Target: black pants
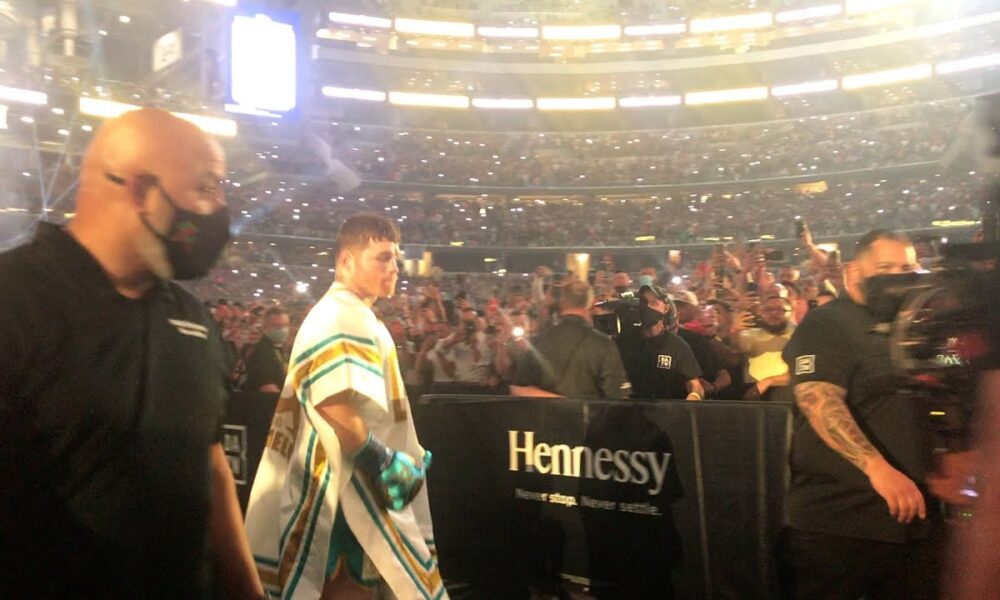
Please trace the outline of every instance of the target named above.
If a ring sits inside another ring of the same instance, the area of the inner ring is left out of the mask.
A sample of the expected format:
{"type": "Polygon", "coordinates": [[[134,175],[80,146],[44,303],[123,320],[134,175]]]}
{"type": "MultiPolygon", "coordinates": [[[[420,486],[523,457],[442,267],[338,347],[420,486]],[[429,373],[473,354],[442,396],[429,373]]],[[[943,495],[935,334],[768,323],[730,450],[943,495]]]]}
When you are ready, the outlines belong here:
{"type": "Polygon", "coordinates": [[[933,600],[939,598],[943,536],[942,527],[937,527],[934,535],[924,540],[900,544],[844,537],[789,528],[785,530],[779,543],[778,556],[783,598],[807,600],[857,600],[862,597],[868,600],[896,599],[919,600],[933,600]]]}

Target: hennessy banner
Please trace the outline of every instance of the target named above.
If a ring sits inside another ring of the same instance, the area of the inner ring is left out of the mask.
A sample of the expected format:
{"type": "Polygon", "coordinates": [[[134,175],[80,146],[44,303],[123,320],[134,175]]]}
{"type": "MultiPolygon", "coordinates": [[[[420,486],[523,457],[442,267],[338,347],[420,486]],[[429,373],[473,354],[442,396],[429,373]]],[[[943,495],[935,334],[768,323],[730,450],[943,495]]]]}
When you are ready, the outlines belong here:
{"type": "MultiPolygon", "coordinates": [[[[772,546],[783,521],[790,405],[778,403],[668,401],[651,403],[459,396],[426,396],[412,405],[420,441],[435,454],[428,478],[436,542],[444,577],[456,593],[478,598],[526,598],[529,590],[554,592],[561,577],[590,582],[592,593],[603,598],[768,598],[777,596],[772,546]]],[[[244,509],[277,399],[276,394],[239,393],[231,396],[223,440],[244,509]]]]}
{"type": "Polygon", "coordinates": [[[428,478],[437,547],[446,579],[470,585],[473,597],[517,597],[529,590],[553,589],[561,577],[588,582],[598,597],[647,597],[653,588],[657,598],[700,597],[763,598],[776,594],[772,546],[783,519],[786,443],[791,408],[786,403],[668,402],[651,403],[441,396],[426,396],[413,407],[420,442],[435,453],[428,478]]]}

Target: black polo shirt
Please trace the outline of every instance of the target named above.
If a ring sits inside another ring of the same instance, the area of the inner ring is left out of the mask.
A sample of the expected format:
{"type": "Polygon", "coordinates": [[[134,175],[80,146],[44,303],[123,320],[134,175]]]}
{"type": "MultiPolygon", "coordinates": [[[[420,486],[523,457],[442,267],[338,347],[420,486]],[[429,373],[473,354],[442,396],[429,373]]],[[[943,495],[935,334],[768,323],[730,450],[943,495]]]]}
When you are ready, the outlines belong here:
{"type": "Polygon", "coordinates": [[[638,381],[633,382],[635,398],[650,399],[683,399],[687,397],[687,382],[702,376],[702,371],[691,349],[685,341],[676,334],[666,330],[663,334],[652,338],[643,338],[638,351],[639,369],[640,375],[638,381]]]}
{"type": "Polygon", "coordinates": [[[246,382],[242,388],[248,391],[257,391],[262,387],[269,384],[275,385],[279,390],[283,387],[286,373],[284,359],[282,352],[271,340],[264,336],[253,348],[246,362],[246,382]]]}
{"type": "Polygon", "coordinates": [[[226,397],[221,345],[209,315],[198,301],[174,283],[159,283],[141,300],[120,296],[94,258],[63,229],[41,223],[33,242],[0,255],[0,432],[0,589],[42,597],[202,597],[207,589],[206,526],[210,501],[209,449],[218,438],[226,397]]]}
{"type": "Polygon", "coordinates": [[[571,398],[592,398],[621,399],[629,397],[631,389],[617,346],[611,338],[597,331],[581,317],[573,315],[563,315],[558,324],[548,328],[532,340],[532,346],[518,363],[514,381],[515,385],[533,386],[571,398]]]}
{"type": "MultiPolygon", "coordinates": [[[[790,369],[792,386],[809,381],[829,382],[847,390],[846,403],[861,430],[890,463],[914,481],[924,493],[928,510],[933,513],[936,505],[923,484],[930,458],[930,443],[927,433],[927,411],[923,404],[898,392],[905,381],[895,373],[890,358],[888,336],[873,331],[876,322],[866,308],[845,297],[809,312],[784,349],[783,356],[790,369]]],[[[873,490],[865,474],[826,445],[819,437],[802,412],[796,407],[790,455],[791,479],[788,495],[789,524],[798,529],[887,542],[902,542],[927,536],[927,523],[918,519],[909,525],[899,524],[889,514],[887,503],[873,490]]]]}

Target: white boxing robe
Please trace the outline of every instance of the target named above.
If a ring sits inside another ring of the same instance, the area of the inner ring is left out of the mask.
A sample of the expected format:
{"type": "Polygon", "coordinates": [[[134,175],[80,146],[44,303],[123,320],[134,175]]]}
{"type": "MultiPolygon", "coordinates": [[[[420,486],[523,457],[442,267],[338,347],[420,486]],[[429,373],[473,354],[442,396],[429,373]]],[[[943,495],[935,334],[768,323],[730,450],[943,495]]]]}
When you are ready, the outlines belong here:
{"type": "Polygon", "coordinates": [[[368,306],[343,285],[336,282],[305,318],[293,346],[290,365],[251,492],[246,518],[246,529],[259,573],[269,594],[278,598],[318,598],[335,565],[329,564],[331,534],[338,507],[364,551],[394,595],[401,600],[447,598],[436,559],[426,485],[409,505],[399,512],[379,507],[364,478],[354,474],[353,464],[343,456],[335,431],[316,410],[316,404],[347,389],[358,393],[358,411],[372,433],[390,448],[406,452],[419,463],[424,455],[416,434],[392,338],[368,306]]]}

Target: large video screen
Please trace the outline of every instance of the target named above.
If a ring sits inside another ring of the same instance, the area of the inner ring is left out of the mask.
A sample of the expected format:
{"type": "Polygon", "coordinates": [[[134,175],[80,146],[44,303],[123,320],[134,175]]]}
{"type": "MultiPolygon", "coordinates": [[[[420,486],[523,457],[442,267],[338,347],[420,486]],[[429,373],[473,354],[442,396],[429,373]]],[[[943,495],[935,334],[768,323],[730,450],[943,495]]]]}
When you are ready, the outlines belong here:
{"type": "Polygon", "coordinates": [[[286,113],[295,109],[298,101],[299,33],[299,18],[293,13],[253,13],[234,13],[230,27],[230,76],[229,101],[247,111],[262,111],[278,113],[286,113]]]}

